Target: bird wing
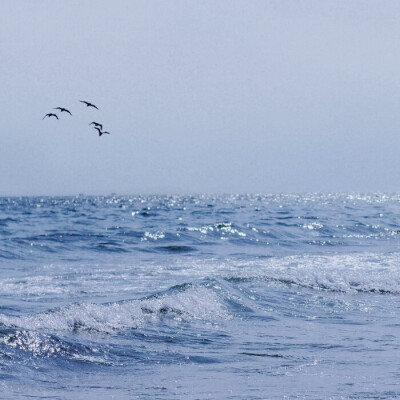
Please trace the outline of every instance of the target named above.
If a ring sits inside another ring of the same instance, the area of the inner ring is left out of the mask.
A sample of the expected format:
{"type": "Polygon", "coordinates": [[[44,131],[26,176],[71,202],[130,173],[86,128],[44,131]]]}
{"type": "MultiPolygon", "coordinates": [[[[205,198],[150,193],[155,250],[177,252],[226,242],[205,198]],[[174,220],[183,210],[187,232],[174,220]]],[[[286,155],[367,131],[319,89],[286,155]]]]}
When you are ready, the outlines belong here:
{"type": "Polygon", "coordinates": [[[59,119],[57,115],[55,114],[51,114],[58,119],[59,119]]]}
{"type": "Polygon", "coordinates": [[[87,104],[85,105],[91,104],[85,101],[79,101],[81,102],[87,104]]]}
{"type": "Polygon", "coordinates": [[[46,114],[42,119],[42,120],[50,115],[48,114],[46,114]]]}
{"type": "Polygon", "coordinates": [[[66,113],[67,111],[72,117],[72,114],[69,110],[65,109],[66,113]]]}

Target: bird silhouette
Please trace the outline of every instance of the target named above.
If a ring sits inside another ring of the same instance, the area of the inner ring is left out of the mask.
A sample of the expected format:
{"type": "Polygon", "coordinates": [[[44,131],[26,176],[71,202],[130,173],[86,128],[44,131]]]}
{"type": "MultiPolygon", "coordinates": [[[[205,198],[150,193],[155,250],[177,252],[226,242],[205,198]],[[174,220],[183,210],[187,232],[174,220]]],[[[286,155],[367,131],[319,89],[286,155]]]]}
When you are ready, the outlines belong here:
{"type": "Polygon", "coordinates": [[[72,117],[72,113],[68,110],[66,108],[60,107],[58,107],[53,109],[57,109],[61,111],[59,112],[66,112],[70,114],[72,117]]]}
{"type": "Polygon", "coordinates": [[[101,130],[103,128],[102,124],[98,123],[93,121],[94,122],[92,122],[88,125],[92,125],[92,124],[98,127],[100,127],[101,130]]]}
{"type": "Polygon", "coordinates": [[[42,120],[47,117],[57,117],[55,118],[59,119],[57,115],[53,113],[49,113],[45,115],[42,119],[42,120]]]}
{"type": "Polygon", "coordinates": [[[81,102],[85,104],[86,104],[87,107],[92,107],[98,109],[98,107],[91,103],[86,101],[79,101],[81,102]]]}
{"type": "Polygon", "coordinates": [[[100,137],[101,136],[104,134],[110,134],[110,132],[104,131],[105,132],[101,131],[101,129],[95,126],[94,129],[96,129],[98,132],[100,137]]]}

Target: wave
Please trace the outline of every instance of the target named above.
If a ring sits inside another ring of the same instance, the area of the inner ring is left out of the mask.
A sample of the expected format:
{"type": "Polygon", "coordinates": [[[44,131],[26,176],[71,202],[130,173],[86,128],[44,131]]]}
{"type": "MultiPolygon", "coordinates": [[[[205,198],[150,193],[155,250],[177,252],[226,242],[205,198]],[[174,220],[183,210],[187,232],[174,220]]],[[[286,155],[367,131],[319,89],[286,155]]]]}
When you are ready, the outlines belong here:
{"type": "Polygon", "coordinates": [[[174,319],[183,320],[199,319],[204,320],[213,320],[228,317],[227,311],[214,290],[199,286],[188,285],[177,288],[172,288],[169,293],[161,295],[155,295],[148,298],[104,304],[84,303],[74,304],[68,307],[28,316],[7,316],[0,313],[0,323],[3,327],[33,331],[57,332],[62,331],[90,331],[108,333],[129,329],[136,329],[144,326],[147,321],[168,316],[174,319]]]}
{"type": "MultiPolygon", "coordinates": [[[[312,256],[295,256],[247,261],[227,260],[223,263],[203,260],[191,265],[190,275],[199,279],[171,287],[164,292],[137,299],[106,303],[82,302],[34,314],[16,316],[0,313],[0,351],[17,358],[15,351],[29,352],[33,357],[59,357],[74,361],[104,364],[123,362],[124,356],[145,362],[147,355],[139,350],[150,343],[153,350],[162,352],[163,345],[170,340],[176,330],[176,325],[189,328],[190,333],[194,326],[204,330],[210,323],[216,326],[234,319],[233,325],[237,324],[237,318],[243,321],[260,320],[263,324],[283,318],[297,318],[301,315],[306,315],[303,308],[320,306],[321,317],[332,311],[332,304],[339,302],[334,311],[340,314],[347,306],[348,297],[341,302],[342,296],[332,296],[331,292],[347,293],[351,296],[385,294],[400,295],[400,274],[398,270],[400,253],[381,255],[371,253],[354,255],[312,256]],[[112,349],[102,346],[102,338],[109,337],[108,342],[126,335],[131,343],[140,343],[131,347],[127,354],[119,354],[118,346],[112,349]],[[302,297],[310,300],[310,304],[297,303],[302,297]],[[293,295],[287,297],[288,287],[293,295]],[[155,342],[160,343],[160,348],[156,347],[155,342]],[[296,298],[289,301],[288,297],[296,298]]],[[[257,357],[276,357],[276,352],[249,351],[242,353],[257,357]]],[[[191,333],[188,340],[181,331],[179,338],[180,343],[193,339],[191,333]]],[[[62,290],[49,279],[50,288],[62,290]]],[[[363,307],[365,298],[355,302],[363,307]]],[[[170,356],[163,354],[164,360],[170,356]]]]}
{"type": "MultiPolygon", "coordinates": [[[[263,281],[267,285],[276,285],[297,286],[305,289],[352,293],[400,294],[400,253],[380,254],[372,253],[332,255],[307,255],[280,257],[253,257],[247,260],[238,257],[219,260],[195,257],[199,253],[189,248],[166,248],[160,247],[159,251],[167,254],[171,252],[184,256],[173,260],[145,263],[133,266],[122,264],[115,264],[106,268],[95,264],[82,263],[71,268],[69,263],[46,264],[32,276],[18,275],[14,277],[0,280],[0,296],[16,296],[27,301],[49,298],[53,299],[74,298],[83,300],[97,295],[112,295],[118,287],[118,293],[132,293],[132,285],[147,294],[147,289],[143,290],[149,280],[143,280],[143,285],[137,281],[137,276],[146,276],[150,273],[163,279],[167,279],[172,284],[190,276],[191,282],[198,282],[199,290],[205,290],[202,283],[206,279],[222,280],[234,283],[246,280],[263,281]]],[[[144,299],[128,303],[134,308],[144,299]]]]}
{"type": "Polygon", "coordinates": [[[225,276],[225,280],[233,282],[241,280],[262,280],[274,285],[294,285],[308,289],[350,293],[371,293],[400,295],[400,271],[398,267],[400,263],[400,253],[382,254],[367,253],[368,254],[318,256],[311,255],[297,256],[291,256],[280,258],[271,258],[265,261],[251,261],[241,264],[243,273],[225,276]]]}

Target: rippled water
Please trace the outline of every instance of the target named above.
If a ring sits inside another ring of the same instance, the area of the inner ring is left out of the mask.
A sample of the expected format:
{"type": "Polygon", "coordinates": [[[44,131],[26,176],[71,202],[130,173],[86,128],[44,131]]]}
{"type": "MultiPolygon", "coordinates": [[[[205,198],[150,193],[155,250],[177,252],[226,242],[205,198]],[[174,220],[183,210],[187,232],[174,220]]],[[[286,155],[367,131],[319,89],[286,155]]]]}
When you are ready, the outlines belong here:
{"type": "Polygon", "coordinates": [[[313,194],[309,195],[42,197],[0,198],[0,398],[103,399],[201,399],[400,398],[400,270],[400,195],[368,194],[313,194]]]}

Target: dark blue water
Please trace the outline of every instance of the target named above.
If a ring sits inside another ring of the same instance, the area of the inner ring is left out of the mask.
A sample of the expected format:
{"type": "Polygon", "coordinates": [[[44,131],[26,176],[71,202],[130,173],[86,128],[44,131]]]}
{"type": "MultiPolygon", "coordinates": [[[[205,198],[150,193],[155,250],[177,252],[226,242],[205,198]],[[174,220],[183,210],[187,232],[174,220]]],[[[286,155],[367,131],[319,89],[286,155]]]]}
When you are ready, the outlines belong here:
{"type": "Polygon", "coordinates": [[[397,398],[400,393],[400,195],[368,194],[294,195],[47,197],[0,198],[0,398],[77,399],[246,399],[397,398]]]}

